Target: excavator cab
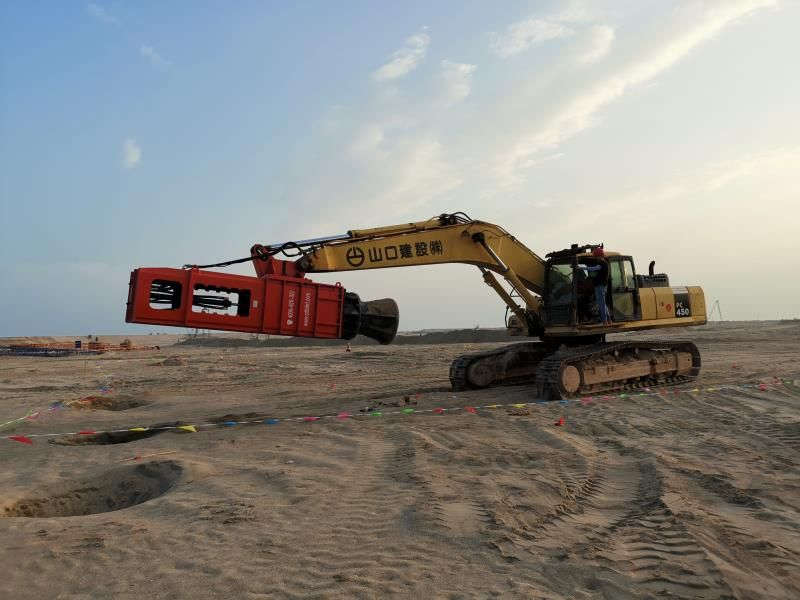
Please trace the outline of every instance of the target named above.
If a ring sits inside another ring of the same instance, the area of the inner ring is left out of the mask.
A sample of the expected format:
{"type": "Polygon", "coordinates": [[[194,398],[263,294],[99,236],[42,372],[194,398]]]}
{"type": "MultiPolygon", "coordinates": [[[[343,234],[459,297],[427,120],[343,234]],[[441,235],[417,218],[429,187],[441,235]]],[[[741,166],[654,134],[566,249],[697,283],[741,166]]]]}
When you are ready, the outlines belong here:
{"type": "Polygon", "coordinates": [[[600,325],[600,315],[596,300],[595,291],[599,270],[606,268],[609,274],[606,292],[606,304],[613,322],[621,322],[642,319],[635,269],[632,257],[608,253],[601,257],[586,251],[587,247],[576,248],[562,251],[549,258],[546,265],[544,304],[546,326],[570,326],[575,327],[600,325]]]}

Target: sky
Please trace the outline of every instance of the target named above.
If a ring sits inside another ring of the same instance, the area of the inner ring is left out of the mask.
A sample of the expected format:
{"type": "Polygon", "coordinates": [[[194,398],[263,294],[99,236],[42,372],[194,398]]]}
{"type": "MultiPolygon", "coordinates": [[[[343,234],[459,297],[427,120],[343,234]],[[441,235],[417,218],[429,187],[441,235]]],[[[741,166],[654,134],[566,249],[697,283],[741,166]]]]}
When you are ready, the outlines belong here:
{"type": "MultiPolygon", "coordinates": [[[[794,262],[800,251],[800,79],[798,75],[800,2],[789,0],[526,2],[463,2],[34,2],[2,3],[0,15],[0,336],[141,333],[155,328],[123,323],[129,273],[134,268],[214,262],[248,255],[250,246],[419,220],[455,210],[502,226],[540,255],[573,243],[605,242],[606,248],[632,255],[641,271],[653,259],[674,285],[702,285],[709,306],[718,299],[725,319],[800,318],[800,280],[794,262]]],[[[339,282],[365,299],[394,297],[400,306],[402,329],[503,326],[504,306],[473,266],[448,265],[310,276],[317,281],[339,282]]],[[[230,273],[252,274],[251,264],[229,268],[230,273]]]]}

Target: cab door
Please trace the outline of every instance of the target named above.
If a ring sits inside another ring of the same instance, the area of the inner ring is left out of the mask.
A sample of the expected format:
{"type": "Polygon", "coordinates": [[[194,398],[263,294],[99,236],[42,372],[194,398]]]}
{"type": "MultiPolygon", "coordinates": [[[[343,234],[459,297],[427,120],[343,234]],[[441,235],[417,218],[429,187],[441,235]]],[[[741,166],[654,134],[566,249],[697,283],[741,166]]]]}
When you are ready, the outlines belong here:
{"type": "Polygon", "coordinates": [[[547,325],[572,325],[575,321],[575,293],[572,263],[566,264],[550,264],[547,268],[545,301],[546,321],[547,325]]]}
{"type": "Polygon", "coordinates": [[[609,257],[611,308],[614,321],[628,321],[640,319],[641,315],[633,261],[631,257],[609,257]]]}

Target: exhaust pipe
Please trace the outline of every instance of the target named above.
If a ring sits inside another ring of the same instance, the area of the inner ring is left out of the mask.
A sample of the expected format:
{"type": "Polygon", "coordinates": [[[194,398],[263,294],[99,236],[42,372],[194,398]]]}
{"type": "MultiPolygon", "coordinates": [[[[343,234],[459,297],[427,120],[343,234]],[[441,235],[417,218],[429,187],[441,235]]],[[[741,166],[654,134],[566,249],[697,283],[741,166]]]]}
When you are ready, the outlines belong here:
{"type": "Polygon", "coordinates": [[[388,298],[362,302],[357,294],[350,292],[345,292],[341,339],[351,339],[360,334],[375,340],[383,345],[390,344],[396,336],[399,323],[399,310],[395,300],[388,298]]]}

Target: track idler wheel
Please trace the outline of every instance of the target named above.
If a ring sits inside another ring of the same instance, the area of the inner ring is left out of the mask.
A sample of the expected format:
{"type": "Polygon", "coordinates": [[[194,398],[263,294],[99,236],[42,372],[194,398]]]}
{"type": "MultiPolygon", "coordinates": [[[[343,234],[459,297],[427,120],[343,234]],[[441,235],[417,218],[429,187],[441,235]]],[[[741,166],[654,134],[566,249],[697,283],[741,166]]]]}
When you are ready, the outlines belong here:
{"type": "Polygon", "coordinates": [[[493,383],[497,377],[496,370],[490,362],[485,360],[483,361],[479,360],[468,366],[466,373],[467,381],[471,387],[480,389],[487,387],[493,383]]]}
{"type": "Polygon", "coordinates": [[[563,367],[559,376],[561,386],[566,393],[573,394],[578,391],[581,385],[581,375],[577,367],[572,365],[568,365],[563,367]]]}

